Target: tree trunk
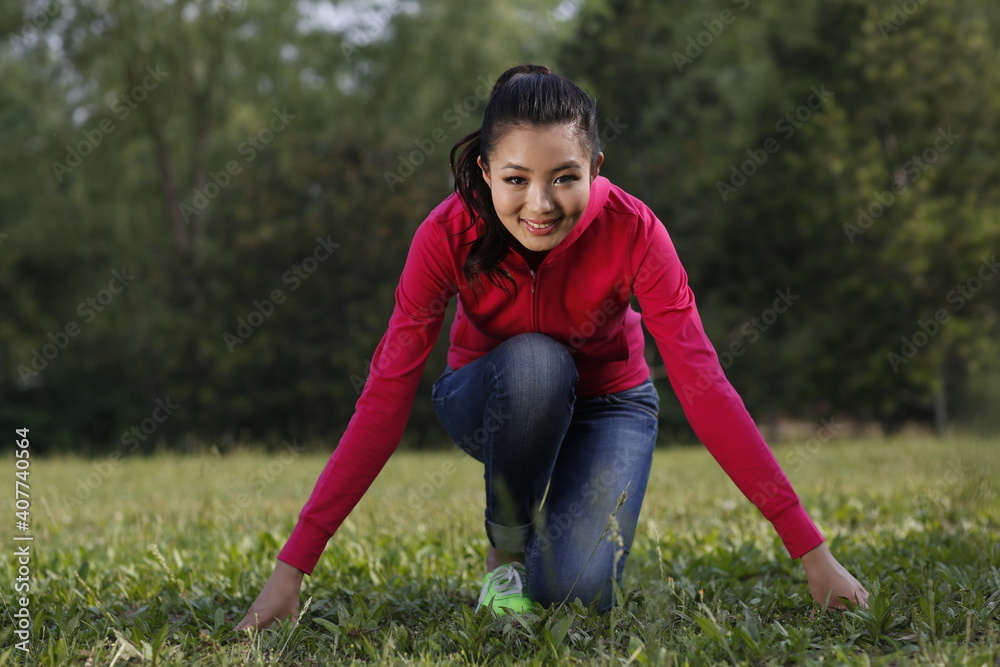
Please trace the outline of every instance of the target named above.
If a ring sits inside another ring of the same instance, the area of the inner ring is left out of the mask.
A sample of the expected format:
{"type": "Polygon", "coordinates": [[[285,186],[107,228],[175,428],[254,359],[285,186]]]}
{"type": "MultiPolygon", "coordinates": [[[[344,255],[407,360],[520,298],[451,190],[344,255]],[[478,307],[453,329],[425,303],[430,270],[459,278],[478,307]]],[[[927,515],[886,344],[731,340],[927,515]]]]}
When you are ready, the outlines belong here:
{"type": "Polygon", "coordinates": [[[933,396],[933,409],[935,433],[939,437],[945,437],[948,433],[948,420],[946,394],[943,387],[933,396]]]}

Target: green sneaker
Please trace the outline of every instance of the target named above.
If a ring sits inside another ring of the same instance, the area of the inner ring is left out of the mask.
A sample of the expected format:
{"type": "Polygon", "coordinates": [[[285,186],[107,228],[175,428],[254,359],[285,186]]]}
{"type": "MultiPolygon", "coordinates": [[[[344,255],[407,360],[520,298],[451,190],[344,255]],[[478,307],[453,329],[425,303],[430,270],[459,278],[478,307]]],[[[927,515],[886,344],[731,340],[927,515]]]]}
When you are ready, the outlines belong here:
{"type": "Polygon", "coordinates": [[[476,609],[486,606],[492,608],[497,615],[504,615],[509,612],[520,613],[531,610],[533,606],[532,601],[522,593],[526,577],[523,564],[515,562],[498,567],[485,575],[483,587],[480,594],[476,609]]]}

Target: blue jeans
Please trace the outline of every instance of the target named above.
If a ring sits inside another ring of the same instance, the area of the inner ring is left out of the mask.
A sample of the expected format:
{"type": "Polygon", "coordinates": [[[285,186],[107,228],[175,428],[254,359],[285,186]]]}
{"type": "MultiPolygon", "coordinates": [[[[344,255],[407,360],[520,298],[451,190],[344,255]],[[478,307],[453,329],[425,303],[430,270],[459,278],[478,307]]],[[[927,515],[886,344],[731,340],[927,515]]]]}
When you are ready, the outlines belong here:
{"type": "Polygon", "coordinates": [[[623,568],[631,546],[648,479],[657,432],[659,400],[651,379],[625,391],[587,398],[575,397],[578,374],[569,350],[545,334],[527,333],[511,338],[478,359],[456,370],[447,367],[432,387],[432,401],[440,421],[458,446],[484,464],[486,495],[485,525],[489,542],[501,551],[524,552],[529,598],[547,605],[577,598],[587,605],[597,599],[602,612],[613,606],[613,580],[620,586],[623,568]]]}

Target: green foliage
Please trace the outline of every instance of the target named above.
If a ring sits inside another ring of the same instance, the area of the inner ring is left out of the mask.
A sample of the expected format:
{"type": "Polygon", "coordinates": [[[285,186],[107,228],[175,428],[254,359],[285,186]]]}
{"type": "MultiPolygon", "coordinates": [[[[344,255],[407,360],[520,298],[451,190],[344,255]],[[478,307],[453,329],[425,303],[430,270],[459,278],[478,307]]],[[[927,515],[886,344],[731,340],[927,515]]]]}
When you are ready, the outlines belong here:
{"type": "Polygon", "coordinates": [[[730,376],[754,414],[790,413],[814,416],[833,410],[880,421],[890,430],[905,419],[930,420],[934,395],[944,393],[946,407],[968,420],[967,400],[995,384],[998,281],[984,280],[974,298],[962,298],[955,288],[966,285],[1000,245],[998,165],[984,156],[995,151],[998,110],[994,45],[998,37],[995,5],[974,1],[945,5],[843,1],[782,6],[736,2],[665,3],[648,0],[611,0],[583,14],[576,39],[568,43],[561,60],[568,73],[589,83],[605,116],[619,119],[627,128],[606,146],[605,170],[612,178],[650,204],[665,223],[689,272],[707,326],[730,376]],[[800,297],[784,314],[767,319],[777,289],[787,289],[800,297]],[[933,147],[940,133],[951,134],[958,135],[933,147]],[[948,318],[942,326],[933,325],[938,310],[948,318]]]}
{"type": "MultiPolygon", "coordinates": [[[[10,622],[0,632],[0,660],[7,664],[261,664],[740,664],[993,664],[998,658],[1000,496],[996,484],[1000,463],[995,440],[887,440],[829,442],[795,476],[796,487],[838,558],[872,593],[869,609],[821,613],[810,597],[802,567],[789,559],[766,521],[744,500],[704,449],[658,450],[636,539],[629,556],[619,604],[604,616],[575,602],[502,617],[474,608],[484,564],[481,465],[462,453],[398,453],[332,541],[303,590],[300,620],[245,637],[232,633],[264,582],[325,457],[308,453],[287,466],[279,458],[250,451],[183,457],[176,454],[126,458],[84,496],[75,490],[93,476],[92,461],[67,457],[32,459],[34,557],[31,562],[32,655],[26,659],[15,647],[10,622]],[[418,507],[409,495],[429,471],[440,470],[447,459],[457,470],[418,507]],[[262,469],[276,473],[260,484],[262,469]],[[252,503],[233,503],[245,493],[252,503]]],[[[0,597],[7,615],[18,607],[9,588],[0,597]]],[[[15,581],[16,559],[5,559],[5,581],[15,581]]],[[[784,461],[795,445],[775,449],[784,461]]]]}
{"type": "MultiPolygon", "coordinates": [[[[190,0],[172,3],[101,3],[80,0],[61,4],[57,15],[33,30],[34,6],[5,18],[11,34],[42,35],[51,41],[22,39],[0,59],[5,82],[2,96],[3,168],[0,202],[4,215],[0,248],[0,334],[0,424],[44,429],[47,448],[100,449],[109,441],[151,452],[158,441],[174,446],[213,442],[224,449],[239,441],[336,440],[352,413],[371,358],[392,311],[393,295],[413,231],[450,189],[446,154],[452,143],[474,128],[486,97],[483,86],[516,59],[548,60],[563,22],[552,18],[553,2],[535,2],[517,9],[478,3],[457,14],[438,1],[368,13],[354,6],[360,25],[342,33],[304,19],[311,6],[190,0]],[[112,271],[123,266],[136,278],[92,309],[86,299],[100,299],[112,271]],[[482,26],[518,32],[520,40],[498,39],[485,49],[477,33],[482,26]],[[167,420],[153,419],[159,400],[178,405],[167,420]]],[[[443,434],[428,402],[417,401],[408,436],[414,446],[443,434]]],[[[444,340],[432,356],[421,396],[443,367],[444,340]]]]}
{"type": "MultiPolygon", "coordinates": [[[[851,0],[778,6],[741,0],[479,3],[427,0],[404,3],[273,3],[227,0],[152,1],[70,0],[0,9],[0,172],[0,427],[40,427],[49,449],[102,450],[109,441],[129,451],[266,441],[336,441],[344,430],[393,305],[394,290],[416,225],[452,189],[447,154],[452,144],[478,125],[488,88],[498,73],[517,61],[552,62],[598,97],[606,148],[605,174],[653,206],[678,244],[708,330],[737,389],[757,417],[841,415],[880,422],[889,431],[912,419],[996,429],[994,404],[1000,395],[997,280],[973,281],[1000,244],[1000,189],[996,160],[1000,99],[993,45],[1000,39],[996,7],[982,0],[917,5],[851,0]],[[771,322],[776,289],[796,294],[795,304],[771,322]],[[949,127],[958,137],[931,160],[918,160],[949,127]],[[121,291],[108,291],[113,270],[134,276],[121,291]],[[337,16],[336,27],[311,18],[323,7],[337,16]],[[160,401],[178,405],[165,420],[153,419],[160,401]],[[814,90],[830,91],[817,108],[806,107],[814,90]],[[318,261],[318,238],[335,248],[318,261]],[[948,320],[925,334],[941,312],[948,320]]],[[[404,445],[431,446],[443,435],[426,395],[444,363],[445,333],[428,361],[404,445]]],[[[661,419],[665,439],[690,438],[682,413],[668,394],[661,419]]]]}

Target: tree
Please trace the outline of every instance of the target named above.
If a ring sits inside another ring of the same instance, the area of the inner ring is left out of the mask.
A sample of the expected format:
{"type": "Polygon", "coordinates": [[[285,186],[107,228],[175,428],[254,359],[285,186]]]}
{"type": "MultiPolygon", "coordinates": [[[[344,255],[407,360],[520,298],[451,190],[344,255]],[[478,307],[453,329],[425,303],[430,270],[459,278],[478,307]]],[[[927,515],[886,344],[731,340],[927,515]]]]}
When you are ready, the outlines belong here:
{"type": "Polygon", "coordinates": [[[862,210],[867,212],[907,167],[906,157],[923,152],[949,126],[992,127],[997,97],[984,102],[975,81],[994,79],[988,45],[995,39],[992,7],[980,1],[897,16],[899,6],[846,1],[778,8],[722,1],[687,5],[614,0],[584,12],[578,38],[567,46],[562,60],[572,74],[589,79],[607,114],[621,117],[629,128],[608,149],[607,172],[650,204],[666,224],[691,275],[706,324],[729,375],[756,414],[846,412],[892,425],[904,418],[925,418],[936,403],[939,425],[944,422],[940,390],[945,384],[960,385],[967,369],[991,357],[988,328],[997,315],[989,300],[978,301],[978,311],[953,312],[953,320],[918,353],[895,370],[888,359],[901,340],[942,307],[950,290],[981,263],[982,248],[995,247],[996,166],[969,143],[938,154],[939,169],[921,171],[922,183],[914,183],[862,237],[850,231],[862,210]],[[779,290],[788,288],[800,298],[772,323],[763,318],[779,290]],[[951,61],[963,63],[957,76],[938,64],[951,61]],[[947,227],[938,221],[949,210],[947,227]]]}

